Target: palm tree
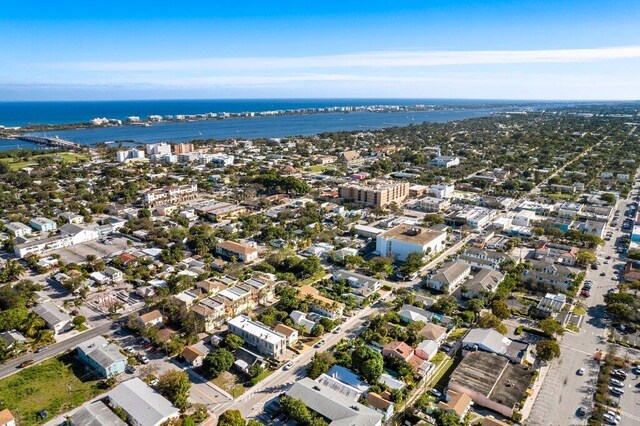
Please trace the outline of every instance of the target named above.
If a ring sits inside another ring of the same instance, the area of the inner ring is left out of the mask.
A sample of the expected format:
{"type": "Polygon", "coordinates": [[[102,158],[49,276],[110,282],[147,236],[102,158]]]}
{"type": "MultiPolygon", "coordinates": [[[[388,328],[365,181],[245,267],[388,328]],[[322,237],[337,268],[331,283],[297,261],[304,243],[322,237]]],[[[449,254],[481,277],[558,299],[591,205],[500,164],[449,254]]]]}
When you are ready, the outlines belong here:
{"type": "Polygon", "coordinates": [[[24,332],[27,337],[34,337],[38,332],[38,331],[46,326],[46,322],[40,317],[34,313],[30,313],[27,318],[23,326],[24,332]]]}

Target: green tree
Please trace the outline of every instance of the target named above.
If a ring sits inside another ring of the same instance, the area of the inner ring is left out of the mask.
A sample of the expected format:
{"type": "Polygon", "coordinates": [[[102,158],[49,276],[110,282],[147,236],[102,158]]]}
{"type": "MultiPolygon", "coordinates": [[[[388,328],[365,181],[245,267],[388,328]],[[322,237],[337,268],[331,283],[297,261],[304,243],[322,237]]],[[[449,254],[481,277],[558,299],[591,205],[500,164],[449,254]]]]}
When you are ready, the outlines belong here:
{"type": "Polygon", "coordinates": [[[383,257],[375,257],[367,263],[368,267],[373,274],[377,276],[381,276],[385,277],[393,273],[393,261],[391,258],[383,257]]]}
{"type": "Polygon", "coordinates": [[[546,339],[548,340],[543,340],[537,343],[536,348],[536,354],[541,360],[549,361],[560,356],[560,347],[558,343],[555,339],[546,339]]]}
{"type": "Polygon", "coordinates": [[[409,275],[418,271],[425,266],[424,257],[423,253],[419,252],[411,252],[407,257],[406,261],[402,264],[400,268],[400,272],[406,275],[409,275]]]}
{"type": "Polygon", "coordinates": [[[361,345],[354,350],[351,357],[352,361],[352,367],[356,368],[361,375],[371,384],[376,383],[382,373],[383,365],[383,357],[380,353],[367,346],[361,345]]]}
{"type": "Polygon", "coordinates": [[[83,325],[84,325],[86,321],[86,317],[79,315],[75,317],[74,317],[72,321],[73,324],[76,329],[81,329],[83,325]]]}
{"type": "Polygon", "coordinates": [[[313,327],[311,331],[311,335],[317,337],[317,336],[321,336],[325,331],[324,327],[322,324],[318,323],[313,327]]]}
{"type": "Polygon", "coordinates": [[[482,315],[478,323],[479,327],[484,328],[492,328],[502,334],[506,334],[508,330],[504,324],[500,320],[497,316],[491,313],[486,313],[482,315]]]}
{"type": "Polygon", "coordinates": [[[227,410],[221,414],[218,420],[218,426],[245,426],[246,422],[239,410],[227,410]]]}
{"type": "Polygon", "coordinates": [[[237,335],[232,333],[228,333],[225,337],[224,342],[226,348],[233,352],[243,345],[244,341],[241,337],[237,335]]]}
{"type": "Polygon", "coordinates": [[[164,373],[158,379],[158,387],[161,393],[166,397],[177,407],[183,410],[188,404],[187,398],[188,400],[191,383],[188,375],[185,371],[177,370],[172,370],[164,373]]]}
{"type": "Polygon", "coordinates": [[[512,314],[508,306],[504,301],[500,300],[494,300],[491,304],[491,310],[493,314],[501,320],[507,319],[512,314]]]}
{"type": "Polygon", "coordinates": [[[576,257],[577,263],[584,266],[592,264],[596,262],[596,257],[594,253],[590,251],[582,250],[580,251],[579,251],[576,257]]]}
{"type": "Polygon", "coordinates": [[[555,335],[560,335],[564,334],[564,328],[558,322],[551,318],[545,318],[538,323],[540,328],[546,336],[551,337],[555,335]]]}
{"type": "Polygon", "coordinates": [[[182,426],[196,426],[196,423],[192,417],[188,416],[182,420],[182,426]]]}
{"type": "Polygon", "coordinates": [[[287,396],[283,396],[280,400],[280,407],[283,412],[291,419],[303,425],[309,424],[312,417],[305,403],[300,399],[295,398],[287,396]]]}
{"type": "Polygon", "coordinates": [[[204,358],[202,368],[203,372],[207,378],[217,378],[221,373],[229,370],[233,364],[235,359],[232,353],[225,349],[218,349],[211,352],[204,358]]]}
{"type": "Polygon", "coordinates": [[[314,380],[321,375],[327,372],[330,367],[334,365],[336,361],[333,355],[330,352],[326,351],[324,352],[316,352],[313,357],[307,369],[307,376],[314,380]]]}

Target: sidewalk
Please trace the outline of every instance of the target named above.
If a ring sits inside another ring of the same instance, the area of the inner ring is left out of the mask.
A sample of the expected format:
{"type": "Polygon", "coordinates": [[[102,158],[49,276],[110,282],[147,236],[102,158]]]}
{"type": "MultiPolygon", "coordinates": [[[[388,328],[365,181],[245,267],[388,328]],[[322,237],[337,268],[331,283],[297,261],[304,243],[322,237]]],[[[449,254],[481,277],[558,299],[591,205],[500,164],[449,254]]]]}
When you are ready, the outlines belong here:
{"type": "Polygon", "coordinates": [[[530,397],[526,399],[525,403],[521,411],[522,415],[522,419],[521,423],[527,420],[531,412],[548,373],[551,367],[551,363],[546,363],[548,364],[539,369],[539,375],[537,379],[532,388],[533,393],[530,397]]]}

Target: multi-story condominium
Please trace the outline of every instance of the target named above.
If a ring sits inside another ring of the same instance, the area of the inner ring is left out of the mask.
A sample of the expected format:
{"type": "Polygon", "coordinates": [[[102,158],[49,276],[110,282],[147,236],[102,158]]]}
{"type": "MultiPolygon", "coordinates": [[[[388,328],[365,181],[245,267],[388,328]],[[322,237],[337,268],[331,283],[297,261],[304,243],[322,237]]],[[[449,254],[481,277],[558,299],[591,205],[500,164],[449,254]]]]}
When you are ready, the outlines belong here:
{"type": "Polygon", "coordinates": [[[253,247],[231,241],[223,241],[218,244],[215,248],[215,252],[219,254],[228,258],[235,258],[242,262],[251,262],[258,258],[258,251],[253,247]]]}
{"type": "Polygon", "coordinates": [[[432,230],[424,227],[412,226],[405,224],[401,224],[381,234],[376,237],[376,250],[382,256],[389,256],[401,261],[405,261],[409,254],[416,252],[425,254],[428,253],[436,253],[441,251],[445,248],[446,232],[432,230]]]}
{"type": "Polygon", "coordinates": [[[135,149],[123,151],[117,151],[116,155],[117,162],[124,163],[131,161],[141,160],[145,160],[145,155],[144,151],[135,149]]]}
{"type": "Polygon", "coordinates": [[[171,155],[171,145],[167,143],[159,143],[155,144],[147,144],[145,147],[146,153],[149,155],[154,155],[158,156],[171,155]]]}
{"type": "Polygon", "coordinates": [[[226,307],[223,301],[210,297],[202,300],[197,304],[191,307],[191,310],[194,314],[198,322],[203,328],[205,332],[210,333],[212,332],[221,325],[226,317],[226,307]]]}
{"type": "Polygon", "coordinates": [[[171,186],[146,192],[144,196],[144,203],[148,206],[153,207],[162,204],[172,204],[184,202],[196,198],[198,190],[197,184],[185,184],[187,185],[171,186]]]}
{"type": "Polygon", "coordinates": [[[309,285],[306,285],[298,288],[298,293],[297,295],[298,299],[311,303],[311,311],[332,319],[336,319],[342,316],[344,309],[344,304],[320,295],[317,289],[309,285]]]}
{"type": "Polygon", "coordinates": [[[177,154],[181,154],[188,153],[194,151],[194,145],[190,143],[179,143],[181,144],[177,144],[173,145],[174,150],[174,154],[179,155],[177,154]]]}
{"type": "Polygon", "coordinates": [[[377,181],[375,182],[361,184],[355,183],[348,183],[339,186],[339,196],[346,201],[351,201],[357,204],[365,206],[382,208],[387,206],[392,203],[400,203],[408,196],[410,184],[406,182],[377,181]]]}
{"type": "Polygon", "coordinates": [[[251,346],[261,354],[277,358],[284,354],[286,348],[287,340],[286,336],[271,329],[261,323],[252,321],[248,316],[240,315],[228,321],[228,331],[241,337],[247,345],[251,346]]]}

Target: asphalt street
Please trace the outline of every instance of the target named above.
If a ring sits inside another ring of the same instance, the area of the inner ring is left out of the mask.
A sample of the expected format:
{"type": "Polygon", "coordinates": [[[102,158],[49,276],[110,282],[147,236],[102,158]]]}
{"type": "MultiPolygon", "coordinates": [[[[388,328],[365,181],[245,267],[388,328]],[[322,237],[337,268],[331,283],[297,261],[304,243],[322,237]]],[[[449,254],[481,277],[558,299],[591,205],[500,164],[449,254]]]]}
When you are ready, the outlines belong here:
{"type": "MultiPolygon", "coordinates": [[[[565,333],[561,343],[561,355],[552,365],[535,403],[527,425],[546,426],[586,425],[588,416],[581,417],[576,414],[579,406],[592,407],[593,397],[597,380],[598,366],[593,356],[598,349],[606,350],[606,323],[604,319],[604,295],[611,289],[617,287],[617,281],[612,280],[615,264],[620,264],[621,260],[615,250],[616,238],[623,235],[618,224],[617,228],[606,227],[613,232],[613,238],[597,251],[597,255],[601,265],[598,270],[587,269],[586,280],[591,280],[594,284],[589,298],[584,300],[588,304],[587,314],[583,321],[580,333],[565,333]],[[581,377],[576,372],[581,368],[585,368],[585,374],[581,377]],[[611,260],[604,264],[606,256],[611,256],[611,260]],[[606,276],[600,276],[600,272],[605,272],[606,276]]],[[[625,397],[620,402],[622,413],[620,426],[640,425],[640,407],[637,403],[638,395],[634,387],[637,382],[631,374],[626,383],[625,397]]],[[[640,352],[636,350],[620,347],[619,356],[628,355],[632,358],[637,358],[640,352]]],[[[624,212],[629,200],[621,200],[616,207],[621,210],[621,217],[624,218],[624,212]]]]}

